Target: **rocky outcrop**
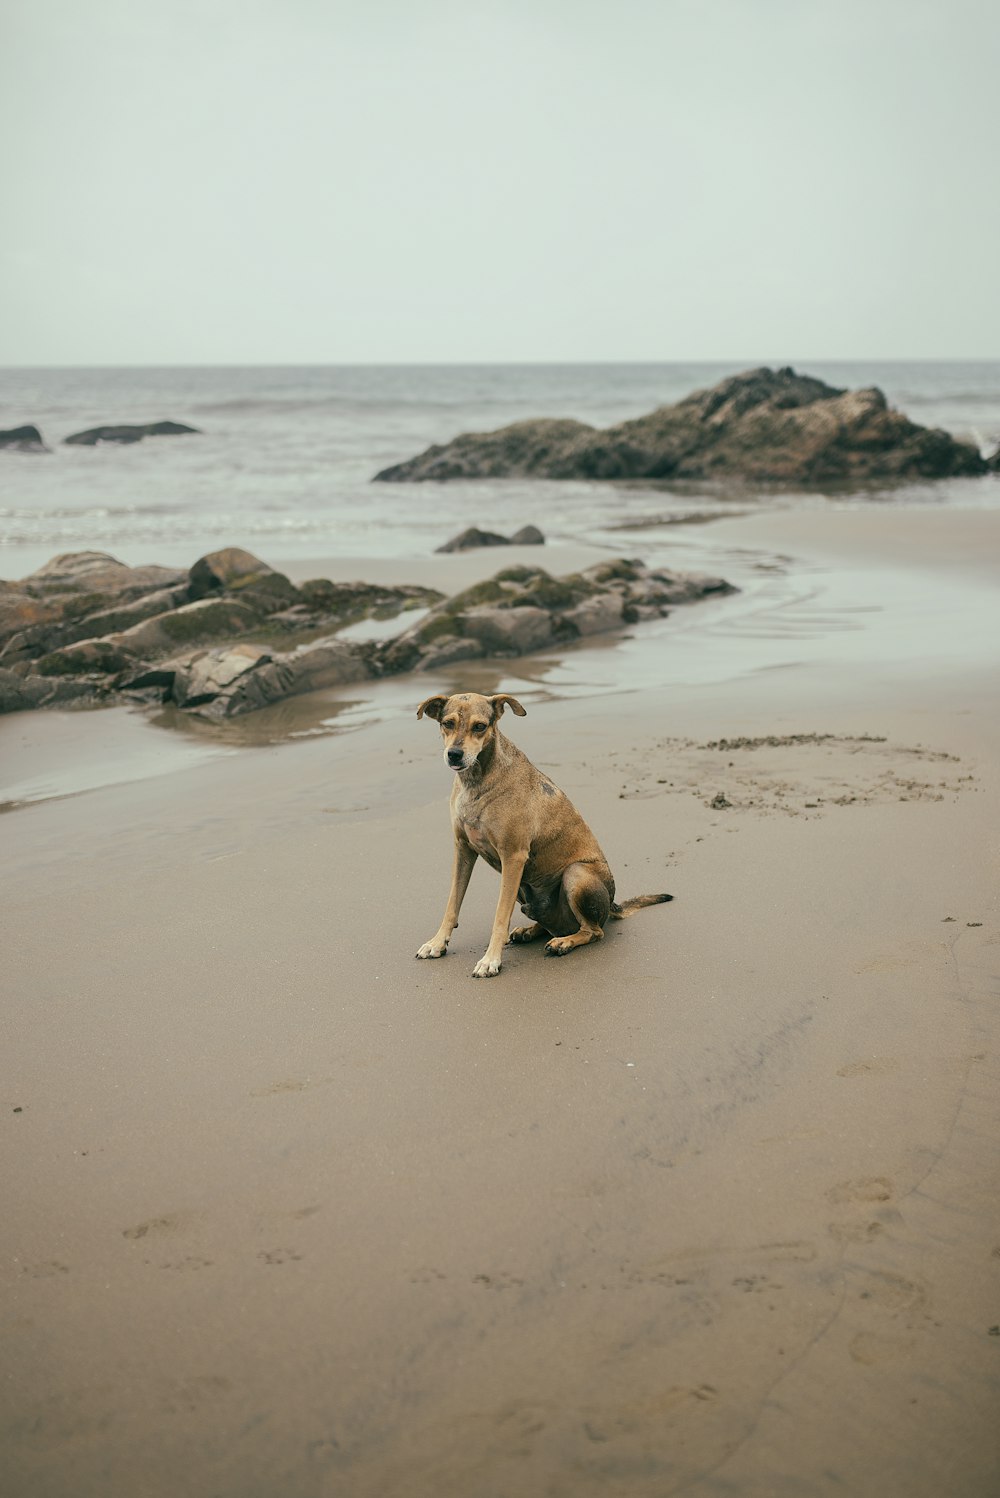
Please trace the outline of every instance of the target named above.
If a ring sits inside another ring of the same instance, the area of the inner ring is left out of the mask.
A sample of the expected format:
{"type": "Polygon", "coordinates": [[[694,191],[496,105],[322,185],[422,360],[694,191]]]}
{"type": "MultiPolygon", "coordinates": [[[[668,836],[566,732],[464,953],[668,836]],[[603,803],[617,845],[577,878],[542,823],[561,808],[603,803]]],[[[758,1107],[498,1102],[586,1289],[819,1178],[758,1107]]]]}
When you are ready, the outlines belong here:
{"type": "MultiPolygon", "coordinates": [[[[208,652],[197,648],[227,641],[226,650],[236,649],[241,637],[256,643],[255,664],[270,664],[277,640],[289,653],[298,647],[309,660],[270,672],[273,696],[286,695],[289,682],[299,691],[326,684],[340,672],[361,669],[340,661],[345,652],[352,662],[359,648],[339,643],[328,660],[301,648],[367,616],[392,617],[406,610],[438,603],[442,596],[433,590],[411,586],[388,588],[362,583],[336,584],[321,578],[297,588],[289,579],[247,552],[231,547],[199,559],[190,570],[128,566],[105,553],[89,552],[58,556],[20,583],[0,582],[0,711],[83,699],[112,699],[127,691],[149,691],[161,698],[208,652]]],[[[183,699],[201,692],[181,685],[183,699]]],[[[264,674],[255,690],[262,701],[264,674]]]]}
{"type": "Polygon", "coordinates": [[[739,478],[753,482],[820,485],[980,475],[988,466],[976,447],[940,430],[921,427],[890,407],[879,388],[845,391],[791,370],[761,368],[739,374],[643,417],[601,430],[570,420],[526,420],[493,432],[463,435],[375,475],[386,482],[518,477],[587,480],[739,478]]]}
{"type": "Polygon", "coordinates": [[[542,532],[534,525],[526,525],[509,537],[498,533],[483,531],[476,527],[470,527],[435,549],[437,553],[451,553],[491,546],[506,545],[529,545],[544,544],[545,538],[542,532]]]}
{"type": "Polygon", "coordinates": [[[445,601],[433,590],[314,580],[299,587],[249,553],[230,547],[202,558],[186,573],[158,567],[132,568],[101,552],[59,556],[20,583],[0,583],[0,711],[88,701],[135,699],[169,703],[211,719],[231,718],[302,692],[412,670],[428,670],[466,658],[517,656],[666,614],[673,605],[733,590],[720,579],[650,569],[620,558],[559,579],[535,567],[511,567],[445,601]],[[363,617],[393,617],[418,606],[422,617],[388,641],[336,639],[336,630],[363,617]]]}
{"type": "Polygon", "coordinates": [[[38,427],[29,424],[14,429],[0,430],[0,448],[14,451],[35,453],[48,451],[38,427]]]}
{"type": "Polygon", "coordinates": [[[293,654],[274,654],[246,645],[199,652],[180,667],[171,684],[168,698],[182,708],[197,710],[199,716],[219,720],[245,714],[284,699],[326,687],[362,680],[374,676],[371,646],[334,641],[293,654]]]}
{"type": "Polygon", "coordinates": [[[149,437],[200,434],[199,429],[180,423],[167,421],[138,425],[106,425],[71,434],[62,440],[69,445],[96,445],[105,443],[132,444],[149,437]]]}
{"type": "Polygon", "coordinates": [[[617,559],[556,579],[540,568],[511,567],[441,603],[402,634],[378,648],[378,665],[381,672],[428,671],[468,658],[516,656],[668,614],[674,605],[736,591],[722,579],[646,568],[641,562],[617,559]]]}

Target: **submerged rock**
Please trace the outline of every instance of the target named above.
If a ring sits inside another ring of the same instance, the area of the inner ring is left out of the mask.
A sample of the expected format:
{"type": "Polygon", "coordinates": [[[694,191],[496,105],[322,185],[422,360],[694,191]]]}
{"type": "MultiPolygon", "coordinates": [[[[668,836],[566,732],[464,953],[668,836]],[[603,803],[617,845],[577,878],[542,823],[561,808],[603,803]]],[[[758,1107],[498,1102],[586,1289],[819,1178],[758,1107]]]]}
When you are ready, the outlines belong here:
{"type": "Polygon", "coordinates": [[[62,440],[69,445],[96,445],[106,443],[115,443],[121,445],[136,443],[147,437],[201,434],[198,428],[168,420],[154,423],[135,425],[124,424],[100,426],[72,434],[62,440]]]}
{"type": "Polygon", "coordinates": [[[0,449],[7,449],[13,451],[33,453],[49,451],[44,442],[39,429],[35,425],[28,424],[14,429],[0,430],[0,449]]]}
{"type": "Polygon", "coordinates": [[[453,537],[447,542],[435,549],[437,553],[451,553],[491,546],[508,545],[525,545],[544,544],[544,535],[536,526],[529,525],[522,528],[509,538],[501,534],[482,530],[473,526],[453,537]]]}
{"type": "Polygon", "coordinates": [[[587,480],[741,478],[748,481],[814,485],[980,475],[989,467],[976,447],[941,430],[921,427],[888,406],[879,388],[846,391],[788,369],[760,368],[736,375],[646,416],[601,430],[576,421],[528,420],[488,433],[465,434],[374,475],[377,481],[389,482],[532,476],[545,478],[587,480]]]}

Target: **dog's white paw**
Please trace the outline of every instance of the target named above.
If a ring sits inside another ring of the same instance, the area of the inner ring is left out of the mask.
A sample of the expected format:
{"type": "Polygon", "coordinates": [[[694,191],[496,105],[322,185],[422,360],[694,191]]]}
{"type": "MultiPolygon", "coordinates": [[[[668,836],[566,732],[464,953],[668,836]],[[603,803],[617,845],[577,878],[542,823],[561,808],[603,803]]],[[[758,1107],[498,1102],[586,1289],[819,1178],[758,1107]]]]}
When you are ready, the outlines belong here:
{"type": "Polygon", "coordinates": [[[492,959],[485,955],[475,966],[473,970],[473,976],[480,978],[496,976],[501,971],[501,959],[492,959]]]}
{"type": "Polygon", "coordinates": [[[439,958],[447,954],[447,942],[442,942],[432,939],[421,946],[415,954],[418,959],[439,958]]]}

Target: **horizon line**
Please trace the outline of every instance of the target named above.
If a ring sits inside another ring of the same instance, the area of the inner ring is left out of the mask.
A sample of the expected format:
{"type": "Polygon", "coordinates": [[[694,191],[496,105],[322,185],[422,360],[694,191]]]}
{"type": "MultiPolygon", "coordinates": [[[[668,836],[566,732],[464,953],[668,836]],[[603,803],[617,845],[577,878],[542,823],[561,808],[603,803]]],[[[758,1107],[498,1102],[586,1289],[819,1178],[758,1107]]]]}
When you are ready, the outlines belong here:
{"type": "Polygon", "coordinates": [[[695,365],[737,365],[742,369],[772,366],[802,369],[809,364],[838,365],[999,364],[998,354],[993,356],[926,355],[904,356],[838,356],[776,357],[768,359],[709,357],[650,359],[497,359],[390,360],[222,361],[202,360],[194,361],[132,362],[0,363],[0,372],[86,370],[222,369],[430,369],[495,368],[661,367],[695,365]]]}

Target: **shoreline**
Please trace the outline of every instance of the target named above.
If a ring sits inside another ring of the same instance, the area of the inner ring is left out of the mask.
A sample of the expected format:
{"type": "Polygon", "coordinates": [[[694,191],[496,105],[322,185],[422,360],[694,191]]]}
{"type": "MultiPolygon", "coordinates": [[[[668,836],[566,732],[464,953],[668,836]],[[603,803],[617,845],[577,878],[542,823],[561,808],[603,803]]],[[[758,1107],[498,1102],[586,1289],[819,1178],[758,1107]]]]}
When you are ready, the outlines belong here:
{"type": "MultiPolygon", "coordinates": [[[[717,572],[738,583],[739,595],[677,607],[668,619],[594,637],[531,657],[463,662],[441,672],[363,682],[295,697],[240,719],[213,725],[176,710],[121,706],[39,711],[0,716],[0,811],[20,810],[48,799],[189,770],[249,748],[277,747],[310,737],[353,732],[397,716],[433,677],[454,688],[523,690],[536,702],[712,684],[785,667],[804,651],[823,669],[841,669],[875,654],[902,671],[985,669],[998,660],[990,629],[1000,564],[1000,511],[903,510],[767,510],[680,534],[672,525],[661,539],[643,531],[641,547],[619,549],[682,570],[717,572]],[[934,574],[934,605],[928,609],[924,574],[934,574]]],[[[420,558],[317,558],[281,563],[295,584],[315,576],[385,585],[420,583],[449,595],[511,565],[538,565],[557,575],[588,565],[601,550],[557,544],[551,546],[487,548],[465,553],[420,558]]],[[[813,683],[803,682],[798,691],[823,697],[813,683]]]]}

